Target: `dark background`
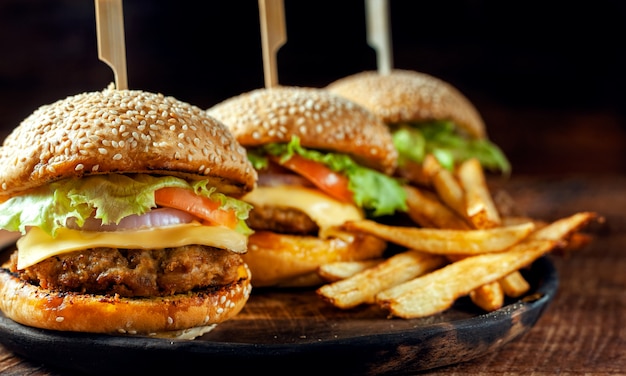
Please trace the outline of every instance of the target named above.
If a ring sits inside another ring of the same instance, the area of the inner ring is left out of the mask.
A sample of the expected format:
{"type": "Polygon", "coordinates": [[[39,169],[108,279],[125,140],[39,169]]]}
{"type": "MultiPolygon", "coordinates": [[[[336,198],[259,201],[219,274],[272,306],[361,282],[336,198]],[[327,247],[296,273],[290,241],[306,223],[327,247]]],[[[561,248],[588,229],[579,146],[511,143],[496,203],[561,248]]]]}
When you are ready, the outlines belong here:
{"type": "MultiPolygon", "coordinates": [[[[491,139],[502,147],[511,160],[514,173],[587,173],[626,172],[626,73],[626,48],[623,36],[626,32],[626,2],[615,0],[582,1],[432,1],[390,0],[394,67],[425,72],[452,83],[470,98],[484,117],[491,139]]],[[[258,8],[256,0],[184,1],[124,0],[128,76],[129,88],[160,92],[205,108],[229,97],[264,86],[258,8]]],[[[2,138],[37,107],[79,92],[101,90],[114,80],[111,69],[98,59],[93,0],[0,0],[0,115],[2,138]]],[[[376,69],[375,52],[366,44],[364,1],[360,0],[285,0],[288,41],[278,53],[279,84],[321,87],[340,77],[364,70],[376,69]]]]}

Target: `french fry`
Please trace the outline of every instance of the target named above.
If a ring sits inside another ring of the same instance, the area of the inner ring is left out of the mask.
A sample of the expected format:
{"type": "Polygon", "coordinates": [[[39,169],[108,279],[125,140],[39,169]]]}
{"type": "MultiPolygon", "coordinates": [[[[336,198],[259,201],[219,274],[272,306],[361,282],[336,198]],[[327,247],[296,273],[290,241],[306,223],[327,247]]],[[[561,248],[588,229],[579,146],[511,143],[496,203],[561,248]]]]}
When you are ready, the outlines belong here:
{"type": "Polygon", "coordinates": [[[540,228],[536,231],[529,235],[529,239],[539,239],[558,240],[562,240],[577,232],[580,229],[585,226],[593,220],[604,220],[597,213],[591,212],[579,212],[568,217],[562,218],[540,228]]]}
{"type": "MultiPolygon", "coordinates": [[[[500,308],[504,302],[504,292],[499,283],[494,282],[482,286],[470,292],[470,298],[475,304],[484,310],[489,312],[500,308]]],[[[453,262],[460,260],[467,257],[462,255],[451,255],[446,258],[453,262]]]]}
{"type": "Polygon", "coordinates": [[[437,160],[433,155],[429,154],[423,160],[424,169],[429,176],[432,184],[435,190],[443,203],[444,203],[460,216],[466,220],[465,199],[465,194],[460,184],[454,175],[453,172],[441,166],[437,160]]]}
{"type": "Polygon", "coordinates": [[[496,310],[502,307],[504,303],[504,292],[498,281],[496,281],[481,286],[473,290],[469,294],[470,298],[474,304],[486,311],[489,312],[496,310]]]}
{"type": "Polygon", "coordinates": [[[374,303],[374,296],[379,292],[428,272],[446,263],[445,257],[409,250],[390,257],[383,262],[373,267],[369,268],[350,277],[333,283],[324,285],[317,289],[316,293],[325,300],[338,308],[349,309],[364,303],[374,303]]]}
{"type": "Polygon", "coordinates": [[[488,189],[482,167],[477,159],[473,158],[461,163],[458,168],[457,174],[462,188],[465,194],[466,215],[476,228],[489,228],[501,225],[501,219],[499,214],[488,189]]]}
{"type": "Polygon", "coordinates": [[[348,261],[338,261],[320,265],[317,271],[318,275],[324,280],[328,282],[333,282],[345,279],[354,275],[364,270],[374,266],[384,261],[381,257],[375,259],[348,261]]]}
{"type": "Polygon", "coordinates": [[[598,217],[595,213],[583,212],[555,221],[535,232],[521,242],[502,252],[483,254],[462,259],[427,274],[378,293],[376,297],[377,304],[389,311],[390,315],[405,318],[414,318],[427,316],[440,312],[449,308],[457,298],[469,294],[472,290],[505,277],[511,273],[529,265],[538,258],[553,249],[565,238],[598,217]]]}
{"type": "Polygon", "coordinates": [[[532,222],[511,226],[486,229],[468,230],[441,229],[391,226],[368,220],[346,222],[343,226],[350,231],[361,231],[407,248],[435,254],[458,254],[469,255],[502,251],[517,243],[526,237],[533,231],[535,226],[532,222]]]}
{"type": "MultiPolygon", "coordinates": [[[[451,171],[442,167],[436,159],[431,154],[430,158],[425,158],[424,163],[425,167],[424,169],[429,174],[432,184],[442,201],[462,219],[464,224],[471,223],[471,220],[467,217],[465,197],[465,193],[458,180],[451,171]]],[[[492,311],[500,308],[504,303],[504,293],[500,284],[494,282],[489,284],[481,286],[469,293],[471,300],[478,306],[487,311],[492,311]]],[[[483,223],[474,223],[474,224],[486,225],[483,223]]],[[[500,208],[496,206],[499,214],[500,208]]],[[[472,228],[468,224],[466,228],[472,228]]],[[[443,229],[448,227],[441,226],[443,229]]],[[[496,225],[492,223],[490,225],[496,225]]]]}
{"type": "Polygon", "coordinates": [[[469,257],[443,267],[425,275],[383,291],[376,295],[376,302],[384,309],[388,310],[391,315],[403,318],[414,318],[428,316],[448,309],[458,297],[467,295],[474,289],[497,280],[516,270],[529,264],[552,249],[558,243],[553,240],[533,240],[520,243],[503,252],[485,254],[469,257]]]}
{"type": "Polygon", "coordinates": [[[514,271],[516,272],[511,273],[498,281],[505,295],[509,297],[516,298],[521,296],[528,292],[530,288],[530,284],[526,280],[519,271],[514,271]]]}
{"type": "Polygon", "coordinates": [[[451,209],[440,201],[438,197],[431,192],[411,186],[404,186],[407,196],[408,215],[412,220],[423,227],[428,227],[465,230],[472,228],[464,219],[458,215],[451,209]]]}
{"type": "MultiPolygon", "coordinates": [[[[483,169],[477,159],[470,159],[460,165],[457,174],[459,176],[460,188],[464,193],[465,214],[474,227],[479,229],[497,227],[502,225],[502,222],[499,209],[487,186],[483,169]]],[[[498,283],[495,282],[482,286],[470,293],[470,297],[475,304],[487,311],[495,310],[502,306],[504,298],[504,294],[501,287],[498,283]]]]}

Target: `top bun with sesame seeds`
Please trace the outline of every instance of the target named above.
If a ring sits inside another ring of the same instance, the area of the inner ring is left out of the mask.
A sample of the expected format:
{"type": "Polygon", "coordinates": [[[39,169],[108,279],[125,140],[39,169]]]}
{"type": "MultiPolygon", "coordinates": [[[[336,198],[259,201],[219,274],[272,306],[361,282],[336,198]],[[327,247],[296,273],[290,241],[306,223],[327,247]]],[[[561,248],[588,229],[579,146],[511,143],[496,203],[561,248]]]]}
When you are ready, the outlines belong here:
{"type": "Polygon", "coordinates": [[[471,136],[477,138],[482,138],[486,136],[485,124],[479,112],[466,96],[453,86],[439,78],[420,72],[396,69],[387,75],[382,75],[375,71],[365,71],[338,79],[327,86],[328,90],[334,93],[350,99],[369,109],[386,123],[390,124],[450,119],[471,136]]]}
{"type": "Polygon", "coordinates": [[[303,87],[282,87],[254,90],[226,100],[209,109],[209,114],[219,119],[227,125],[243,147],[253,147],[273,143],[289,143],[294,136],[299,138],[301,146],[316,149],[339,151],[350,155],[365,165],[390,174],[396,167],[397,156],[387,127],[370,112],[353,102],[320,89],[303,87]]]}
{"type": "Polygon", "coordinates": [[[106,174],[115,172],[160,174],[207,179],[214,181],[230,193],[239,195],[253,188],[256,176],[248,161],[244,150],[221,123],[206,115],[201,109],[168,96],[136,90],[117,90],[108,88],[102,91],[78,94],[41,107],[29,116],[5,139],[0,151],[0,201],[8,196],[61,179],[97,174],[106,174]]]}
{"type": "Polygon", "coordinates": [[[398,210],[405,210],[405,194],[399,182],[390,175],[396,168],[397,155],[388,127],[379,119],[360,105],[322,89],[288,86],[280,86],[250,91],[228,99],[208,109],[208,113],[224,123],[248,152],[248,156],[259,173],[259,186],[241,199],[253,204],[248,223],[256,232],[250,236],[248,253],[243,256],[252,271],[253,286],[310,286],[322,283],[315,272],[320,264],[334,261],[379,258],[386,248],[385,242],[371,236],[346,232],[340,227],[347,221],[392,214],[398,210]]]}
{"type": "Polygon", "coordinates": [[[199,108],[171,97],[139,90],[118,90],[110,87],[101,91],[78,94],[41,107],[23,121],[4,141],[0,149],[0,228],[23,233],[0,267],[0,308],[6,316],[22,324],[40,328],[68,331],[165,336],[193,338],[237,314],[248,300],[251,291],[250,272],[241,255],[246,252],[250,230],[245,221],[252,206],[239,198],[254,188],[258,176],[243,148],[224,125],[199,108]]]}
{"type": "Polygon", "coordinates": [[[486,168],[508,173],[510,168],[508,161],[499,149],[488,140],[485,124],[478,110],[468,98],[452,85],[436,77],[417,71],[395,69],[385,76],[375,71],[365,71],[341,78],[329,84],[326,89],[333,93],[351,100],[365,107],[391,127],[394,135],[394,142],[399,153],[399,168],[397,173],[419,184],[428,184],[420,170],[422,159],[427,154],[432,154],[449,169],[457,162],[476,156],[486,168]],[[419,134],[413,131],[422,129],[419,134]]]}

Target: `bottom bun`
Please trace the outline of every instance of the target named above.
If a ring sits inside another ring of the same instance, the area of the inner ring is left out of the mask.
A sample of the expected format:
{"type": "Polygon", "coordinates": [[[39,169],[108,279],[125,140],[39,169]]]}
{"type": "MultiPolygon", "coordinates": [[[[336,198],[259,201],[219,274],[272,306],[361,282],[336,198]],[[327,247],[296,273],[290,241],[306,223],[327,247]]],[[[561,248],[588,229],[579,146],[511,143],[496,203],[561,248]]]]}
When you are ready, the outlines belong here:
{"type": "Polygon", "coordinates": [[[229,319],[241,311],[251,293],[250,271],[245,264],[238,269],[239,279],[231,284],[207,290],[185,294],[179,294],[168,297],[137,298],[71,293],[65,293],[44,289],[21,280],[5,269],[0,269],[0,308],[7,317],[21,324],[34,327],[63,331],[160,336],[168,332],[177,337],[188,332],[204,333],[214,325],[229,319]],[[201,326],[203,331],[190,331],[201,326]]]}
{"type": "Polygon", "coordinates": [[[281,234],[267,231],[257,231],[248,238],[248,252],[241,256],[252,271],[252,283],[254,287],[302,287],[319,285],[323,282],[317,275],[317,270],[320,265],[337,261],[345,261],[362,260],[381,257],[386,248],[386,242],[374,236],[358,233],[339,233],[335,236],[324,239],[316,237],[281,234]]]}

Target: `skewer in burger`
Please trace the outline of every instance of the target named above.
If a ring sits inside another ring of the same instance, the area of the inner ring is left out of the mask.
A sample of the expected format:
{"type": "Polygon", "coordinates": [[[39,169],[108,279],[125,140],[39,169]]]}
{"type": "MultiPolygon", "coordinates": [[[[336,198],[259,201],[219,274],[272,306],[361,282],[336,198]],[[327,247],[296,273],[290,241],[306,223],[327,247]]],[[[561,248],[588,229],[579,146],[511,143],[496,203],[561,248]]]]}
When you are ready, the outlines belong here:
{"type": "Polygon", "coordinates": [[[223,124],[207,115],[205,111],[171,97],[140,91],[108,88],[102,91],[78,94],[41,107],[28,117],[6,138],[0,151],[0,228],[23,233],[16,243],[16,249],[0,270],[0,308],[6,316],[24,325],[62,331],[195,337],[237,314],[248,300],[251,290],[250,273],[241,256],[247,249],[247,238],[250,232],[245,222],[251,206],[238,198],[255,187],[257,175],[245,153],[223,124]]]}
{"type": "Polygon", "coordinates": [[[250,236],[248,253],[243,256],[252,271],[254,287],[300,287],[321,284],[316,272],[319,265],[333,261],[366,259],[380,257],[386,248],[385,242],[372,236],[342,231],[340,227],[346,221],[387,215],[406,210],[405,193],[398,182],[390,176],[396,167],[397,155],[388,128],[379,119],[359,105],[320,89],[288,86],[252,90],[226,100],[208,109],[208,113],[224,123],[247,150],[248,156],[259,173],[258,187],[242,198],[253,206],[247,223],[255,232],[250,236]]]}
{"type": "Polygon", "coordinates": [[[375,114],[389,126],[393,135],[394,144],[399,154],[397,174],[418,185],[426,185],[421,163],[427,154],[432,154],[442,166],[452,169],[461,161],[476,157],[485,169],[506,174],[510,173],[510,164],[500,149],[488,139],[485,124],[479,112],[466,96],[453,86],[442,80],[427,74],[415,71],[394,69],[389,74],[383,75],[375,71],[365,71],[336,80],[325,88],[334,94],[342,96],[363,106],[375,114]]]}

